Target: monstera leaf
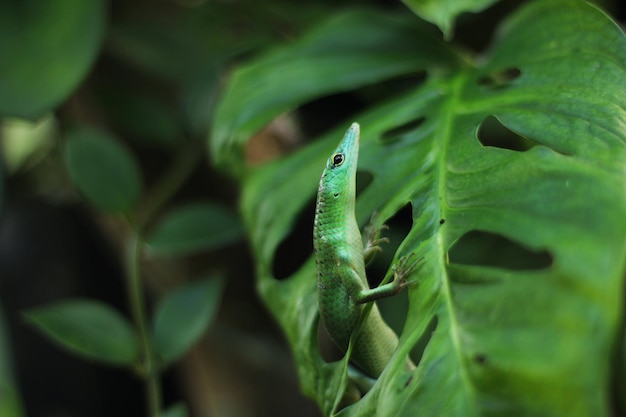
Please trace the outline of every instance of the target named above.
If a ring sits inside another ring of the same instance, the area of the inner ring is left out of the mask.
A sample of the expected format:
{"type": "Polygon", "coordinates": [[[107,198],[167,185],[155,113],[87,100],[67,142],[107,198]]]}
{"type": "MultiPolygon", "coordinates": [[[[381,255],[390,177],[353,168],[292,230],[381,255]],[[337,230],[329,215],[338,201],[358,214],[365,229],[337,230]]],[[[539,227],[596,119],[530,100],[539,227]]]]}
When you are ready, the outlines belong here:
{"type": "Polygon", "coordinates": [[[497,2],[496,0],[403,0],[404,3],[422,18],[437,25],[448,39],[451,35],[454,27],[454,21],[458,16],[464,12],[475,12],[480,11],[497,2]]]}
{"type": "Polygon", "coordinates": [[[242,208],[256,258],[259,291],[286,334],[297,361],[302,392],[316,400],[326,415],[366,416],[602,416],[609,415],[611,356],[621,318],[626,239],[626,111],[626,39],[620,29],[596,7],[579,1],[539,1],[522,6],[500,25],[490,49],[478,56],[466,56],[415,17],[359,12],[340,14],[298,41],[273,52],[234,73],[216,113],[211,146],[216,164],[240,176],[243,184],[242,208]],[[327,363],[320,357],[317,339],[318,316],[314,262],[311,257],[290,276],[277,280],[272,266],[289,260],[276,258],[277,249],[290,233],[300,213],[313,210],[311,204],[326,159],[352,120],[361,123],[360,172],[371,173],[371,180],[357,197],[357,220],[364,226],[374,210],[385,221],[410,203],[414,223],[395,255],[412,252],[425,259],[411,277],[415,283],[408,291],[409,306],[398,350],[405,353],[420,345],[415,371],[408,378],[398,353],[365,397],[339,411],[336,406],[346,362],[327,363]],[[246,168],[242,154],[247,139],[276,116],[320,97],[414,74],[425,74],[423,82],[362,111],[294,154],[259,168],[246,168]]]}

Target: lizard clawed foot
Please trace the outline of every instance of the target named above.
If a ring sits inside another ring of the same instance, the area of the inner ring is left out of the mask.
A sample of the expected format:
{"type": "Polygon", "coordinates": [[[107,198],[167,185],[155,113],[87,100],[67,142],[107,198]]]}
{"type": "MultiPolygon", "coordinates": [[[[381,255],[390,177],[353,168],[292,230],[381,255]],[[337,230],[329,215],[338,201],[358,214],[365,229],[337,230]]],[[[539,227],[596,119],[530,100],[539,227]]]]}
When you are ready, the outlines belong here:
{"type": "Polygon", "coordinates": [[[368,225],[364,229],[363,234],[365,239],[365,243],[363,255],[365,260],[366,265],[370,261],[371,261],[375,253],[383,250],[380,246],[381,243],[388,243],[389,239],[384,237],[380,238],[380,233],[384,230],[388,229],[388,226],[384,224],[379,226],[375,225],[375,219],[378,213],[374,212],[371,217],[368,225]]]}
{"type": "Polygon", "coordinates": [[[406,287],[411,284],[407,279],[419,263],[424,260],[423,256],[418,259],[411,262],[411,261],[415,254],[411,253],[407,255],[400,258],[398,262],[392,266],[392,270],[394,277],[393,282],[396,287],[398,292],[406,287]]]}

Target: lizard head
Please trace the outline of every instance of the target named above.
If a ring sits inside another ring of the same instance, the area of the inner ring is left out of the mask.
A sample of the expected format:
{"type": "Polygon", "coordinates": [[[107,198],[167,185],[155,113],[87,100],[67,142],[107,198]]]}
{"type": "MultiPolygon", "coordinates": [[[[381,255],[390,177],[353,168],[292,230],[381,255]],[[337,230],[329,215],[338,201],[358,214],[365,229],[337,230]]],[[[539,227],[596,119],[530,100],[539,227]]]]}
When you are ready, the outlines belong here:
{"type": "Polygon", "coordinates": [[[322,198],[328,203],[333,200],[347,201],[354,199],[356,171],[358,163],[359,140],[360,130],[358,123],[353,123],[347,131],[335,150],[331,154],[327,161],[326,166],[321,178],[319,191],[322,198]]]}
{"type": "Polygon", "coordinates": [[[325,175],[340,176],[350,176],[354,171],[355,173],[358,160],[359,140],[360,129],[358,123],[353,123],[346,132],[343,138],[337,147],[328,159],[326,166],[325,175]]]}

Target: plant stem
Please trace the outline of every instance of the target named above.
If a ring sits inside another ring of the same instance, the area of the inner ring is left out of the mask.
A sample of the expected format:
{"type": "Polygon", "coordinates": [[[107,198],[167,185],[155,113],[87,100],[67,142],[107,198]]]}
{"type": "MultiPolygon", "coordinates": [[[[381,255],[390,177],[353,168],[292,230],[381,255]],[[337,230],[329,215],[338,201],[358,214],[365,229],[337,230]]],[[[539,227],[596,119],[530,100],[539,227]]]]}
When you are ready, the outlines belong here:
{"type": "Polygon", "coordinates": [[[127,218],[132,231],[128,241],[126,268],[128,294],[133,320],[139,334],[142,361],[141,366],[141,373],[145,382],[146,398],[150,417],[159,417],[162,405],[160,377],[151,337],[147,324],[147,313],[145,305],[145,298],[141,275],[142,231],[156,212],[166,203],[188,178],[199,162],[201,153],[196,147],[191,145],[182,149],[178,154],[167,171],[153,188],[153,192],[149,193],[150,199],[145,209],[134,218],[127,218]]]}
{"type": "Polygon", "coordinates": [[[165,174],[161,177],[148,194],[149,199],[146,206],[138,216],[138,222],[140,229],[143,229],[153,216],[180,188],[187,180],[194,170],[201,159],[202,151],[195,144],[191,143],[181,149],[176,156],[174,160],[168,168],[165,174]]]}
{"type": "Polygon", "coordinates": [[[145,302],[145,298],[141,279],[140,266],[142,239],[138,232],[133,232],[128,240],[127,267],[126,275],[127,277],[128,293],[133,319],[139,334],[142,363],[142,375],[145,381],[146,398],[150,417],[159,417],[161,410],[161,388],[158,368],[154,355],[151,337],[147,326],[145,302]]]}

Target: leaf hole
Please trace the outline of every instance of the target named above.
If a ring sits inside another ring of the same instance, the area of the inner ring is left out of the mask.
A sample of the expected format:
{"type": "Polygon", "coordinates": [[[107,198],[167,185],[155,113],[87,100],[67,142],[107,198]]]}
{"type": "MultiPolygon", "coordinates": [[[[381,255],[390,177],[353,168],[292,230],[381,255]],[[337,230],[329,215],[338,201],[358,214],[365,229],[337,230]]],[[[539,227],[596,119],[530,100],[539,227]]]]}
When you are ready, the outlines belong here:
{"type": "Polygon", "coordinates": [[[385,144],[393,143],[398,141],[402,139],[402,137],[412,132],[420,127],[425,121],[425,117],[418,117],[407,122],[401,125],[388,130],[382,133],[381,138],[381,142],[385,144]]]}
{"type": "Polygon", "coordinates": [[[380,284],[389,266],[398,247],[410,231],[413,223],[412,206],[409,202],[399,210],[391,217],[385,221],[386,229],[382,231],[381,236],[389,239],[389,243],[382,243],[381,246],[382,251],[376,254],[371,263],[367,265],[366,271],[370,287],[374,287],[380,284]]]}
{"type": "Polygon", "coordinates": [[[296,220],[288,235],[283,239],[277,248],[274,257],[272,267],[272,272],[274,277],[279,280],[284,280],[300,269],[311,255],[313,251],[313,228],[315,213],[315,198],[306,203],[298,215],[296,220]]]}
{"type": "Polygon", "coordinates": [[[489,116],[483,120],[477,132],[477,138],[483,146],[501,148],[516,151],[526,151],[537,145],[536,143],[524,137],[519,135],[508,129],[494,116],[489,116]]]}
{"type": "Polygon", "coordinates": [[[302,131],[306,133],[308,137],[320,136],[340,124],[345,125],[350,122],[359,120],[354,120],[355,115],[373,105],[403,95],[407,91],[417,88],[424,83],[428,74],[424,71],[417,73],[398,76],[358,88],[349,92],[343,92],[324,96],[299,106],[297,110],[297,118],[302,131]]]}
{"type": "Polygon", "coordinates": [[[400,96],[406,93],[407,91],[415,89],[424,84],[427,78],[427,71],[419,71],[421,72],[396,76],[371,84],[364,85],[357,90],[358,94],[366,100],[370,105],[374,103],[392,99],[394,97],[400,96]]]}
{"type": "Polygon", "coordinates": [[[473,356],[474,363],[475,362],[480,365],[485,365],[487,362],[487,357],[486,355],[481,353],[478,353],[473,356]]]}
{"type": "MultiPolygon", "coordinates": [[[[371,263],[366,266],[366,273],[370,288],[374,288],[379,285],[389,269],[396,251],[411,229],[413,221],[412,210],[412,206],[409,202],[399,210],[391,217],[384,222],[388,228],[383,231],[382,236],[388,238],[390,242],[381,244],[382,251],[376,254],[371,263]]],[[[396,334],[400,334],[405,323],[409,308],[408,295],[408,291],[403,291],[396,295],[378,300],[377,304],[385,322],[393,329],[396,334]]]]}
{"type": "Polygon", "coordinates": [[[478,79],[477,83],[481,86],[490,89],[500,89],[505,87],[521,76],[521,70],[515,67],[511,67],[495,71],[489,74],[478,79]]]}
{"type": "Polygon", "coordinates": [[[416,366],[418,366],[429,343],[432,337],[438,326],[438,316],[434,315],[430,320],[427,325],[424,331],[413,347],[410,354],[411,358],[416,366]]]}
{"type": "Polygon", "coordinates": [[[353,115],[357,114],[360,110],[366,107],[366,104],[359,95],[352,92],[329,95],[322,97],[302,105],[297,109],[297,119],[303,131],[310,137],[320,136],[339,124],[346,124],[346,121],[352,121],[353,115]]]}
{"type": "Polygon", "coordinates": [[[475,230],[464,234],[453,246],[448,253],[450,263],[516,270],[538,270],[549,268],[553,262],[553,257],[547,250],[534,250],[526,247],[519,243],[501,235],[489,232],[475,230]]]}
{"type": "Polygon", "coordinates": [[[326,329],[323,319],[320,317],[318,321],[316,338],[318,347],[322,358],[325,362],[330,363],[343,359],[344,354],[338,346],[334,343],[326,329]]]}

